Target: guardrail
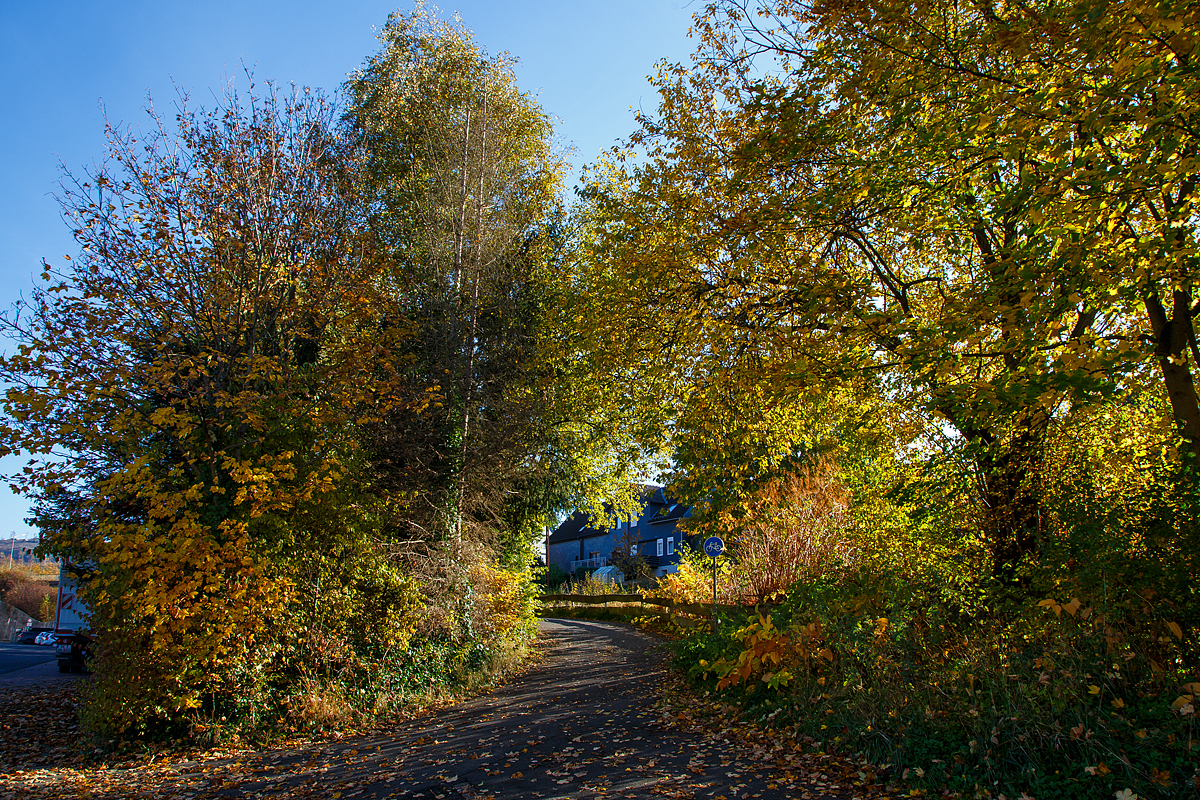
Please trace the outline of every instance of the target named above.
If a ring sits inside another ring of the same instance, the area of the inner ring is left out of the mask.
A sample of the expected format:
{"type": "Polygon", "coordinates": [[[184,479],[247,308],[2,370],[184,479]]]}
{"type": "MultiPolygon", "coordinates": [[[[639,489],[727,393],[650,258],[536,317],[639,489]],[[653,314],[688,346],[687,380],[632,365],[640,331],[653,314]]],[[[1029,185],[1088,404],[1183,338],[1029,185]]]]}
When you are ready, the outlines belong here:
{"type": "Polygon", "coordinates": [[[573,573],[579,569],[586,569],[595,570],[609,565],[609,557],[597,557],[586,559],[575,559],[571,561],[571,572],[573,573]]]}

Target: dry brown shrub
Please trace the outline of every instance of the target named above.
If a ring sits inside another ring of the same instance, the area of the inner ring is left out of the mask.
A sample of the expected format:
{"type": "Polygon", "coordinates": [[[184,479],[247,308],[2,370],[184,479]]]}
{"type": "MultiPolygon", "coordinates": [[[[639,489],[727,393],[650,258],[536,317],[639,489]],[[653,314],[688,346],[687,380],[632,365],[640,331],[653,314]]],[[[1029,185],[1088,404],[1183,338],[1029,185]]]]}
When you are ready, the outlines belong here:
{"type": "MultiPolygon", "coordinates": [[[[43,603],[46,597],[53,597],[57,591],[44,581],[33,581],[23,580],[15,583],[4,595],[4,601],[18,608],[30,616],[43,621],[52,621],[52,619],[44,619],[40,616],[43,611],[43,603]]],[[[56,605],[52,602],[46,605],[52,618],[56,605]]]]}
{"type": "Polygon", "coordinates": [[[27,581],[28,577],[24,574],[16,570],[8,569],[0,570],[0,599],[5,599],[9,591],[19,583],[27,581]]]}
{"type": "Polygon", "coordinates": [[[289,715],[293,722],[303,730],[317,731],[338,730],[360,721],[362,715],[346,700],[344,687],[336,683],[313,681],[305,681],[302,693],[292,701],[289,711],[289,715]]]}
{"type": "Polygon", "coordinates": [[[779,597],[790,584],[848,565],[854,556],[854,548],[848,533],[848,493],[837,478],[834,461],[821,457],[807,466],[765,480],[756,491],[741,502],[698,520],[692,529],[703,535],[720,535],[726,540],[733,565],[717,587],[722,602],[752,604],[779,597]]]}

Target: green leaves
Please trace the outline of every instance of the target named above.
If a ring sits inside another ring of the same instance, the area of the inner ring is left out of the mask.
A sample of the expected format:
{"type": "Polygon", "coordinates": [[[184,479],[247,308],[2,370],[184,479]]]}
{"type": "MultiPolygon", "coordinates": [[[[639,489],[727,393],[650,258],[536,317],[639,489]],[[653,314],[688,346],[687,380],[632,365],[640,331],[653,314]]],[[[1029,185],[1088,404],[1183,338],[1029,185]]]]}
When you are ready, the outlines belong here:
{"type": "Polygon", "coordinates": [[[609,369],[633,370],[654,399],[662,430],[672,430],[678,474],[697,495],[759,474],[824,436],[844,436],[852,421],[894,402],[924,417],[902,432],[917,453],[944,437],[970,468],[976,517],[1002,580],[1035,551],[1040,502],[1035,484],[1047,430],[1055,419],[1141,385],[1156,367],[1185,440],[1200,420],[1191,373],[1191,268],[1180,263],[1196,252],[1191,183],[1166,185],[1192,168],[1175,166],[1187,135],[1161,128],[1194,112],[1173,88],[1191,80],[1162,50],[1160,11],[1049,2],[1035,15],[951,6],[862,6],[787,2],[765,4],[754,26],[741,3],[715,3],[700,23],[701,44],[691,66],[663,66],[654,80],[661,94],[658,116],[643,115],[627,150],[594,168],[587,188],[589,289],[605,313],[586,314],[587,340],[609,369]],[[1177,239],[1165,242],[1162,225],[1171,224],[1177,239]],[[1175,97],[1160,107],[1158,91],[1175,97]]]}
{"type": "Polygon", "coordinates": [[[533,98],[519,90],[510,56],[489,56],[460,22],[439,20],[422,6],[409,14],[394,14],[380,34],[381,46],[348,81],[347,129],[365,156],[365,208],[386,265],[381,276],[389,316],[411,324],[411,337],[383,361],[407,390],[430,394],[428,406],[405,408],[371,421],[362,431],[380,487],[399,497],[415,498],[399,523],[406,538],[428,541],[434,551],[442,540],[500,546],[502,558],[521,568],[531,556],[530,541],[541,531],[566,479],[548,454],[552,414],[547,412],[549,371],[538,350],[558,243],[557,203],[565,164],[551,146],[552,122],[533,98]]]}

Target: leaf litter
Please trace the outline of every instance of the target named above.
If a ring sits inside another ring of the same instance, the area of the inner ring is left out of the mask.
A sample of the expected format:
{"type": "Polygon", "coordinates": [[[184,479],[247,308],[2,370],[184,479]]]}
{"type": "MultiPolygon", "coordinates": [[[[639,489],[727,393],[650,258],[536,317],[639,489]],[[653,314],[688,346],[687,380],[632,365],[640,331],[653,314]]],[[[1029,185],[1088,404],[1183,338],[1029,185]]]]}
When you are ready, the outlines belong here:
{"type": "Polygon", "coordinates": [[[414,798],[428,800],[525,800],[579,798],[669,798],[680,800],[773,800],[777,798],[867,800],[895,795],[884,772],[854,760],[819,751],[810,740],[738,719],[728,708],[693,694],[680,677],[666,669],[660,640],[626,626],[578,620],[543,621],[540,660],[521,676],[439,712],[352,736],[316,742],[294,742],[267,749],[215,749],[194,753],[176,751],[107,756],[87,746],[76,721],[75,684],[38,688],[0,702],[4,731],[0,752],[0,800],[35,798],[139,798],[166,800],[214,798],[364,798],[414,798]]]}

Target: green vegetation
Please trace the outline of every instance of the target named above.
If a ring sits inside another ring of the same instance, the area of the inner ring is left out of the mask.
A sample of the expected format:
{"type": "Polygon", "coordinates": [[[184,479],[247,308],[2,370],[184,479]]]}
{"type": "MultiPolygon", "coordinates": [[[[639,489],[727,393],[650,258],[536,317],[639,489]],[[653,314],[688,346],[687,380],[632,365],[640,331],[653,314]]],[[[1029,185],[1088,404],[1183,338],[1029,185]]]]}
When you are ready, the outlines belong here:
{"type": "Polygon", "coordinates": [[[574,488],[554,457],[538,357],[545,278],[555,251],[561,164],[550,147],[551,124],[535,102],[516,88],[510,59],[488,57],[465,29],[418,11],[392,18],[381,34],[382,48],[349,81],[342,110],[310,90],[226,96],[210,111],[185,105],[174,120],[151,115],[146,137],[110,128],[108,162],[64,181],[63,207],[81,251],[62,266],[45,266],[40,285],[3,322],[16,347],[0,363],[5,380],[3,450],[33,453],[36,460],[14,483],[35,499],[43,550],[80,566],[98,649],[83,719],[100,740],[273,731],[385,711],[420,685],[420,694],[461,683],[532,635],[529,565],[534,538],[574,488]]]}
{"type": "MultiPolygon", "coordinates": [[[[1195,796],[1200,787],[1193,705],[1200,685],[1200,601],[1192,577],[1200,566],[1195,363],[1198,268],[1197,11],[1182,4],[1044,2],[1031,5],[778,2],[709,4],[695,26],[700,43],[691,64],[663,64],[655,78],[661,100],[624,147],[592,168],[578,213],[582,256],[572,264],[573,301],[564,318],[587,321],[576,332],[600,374],[623,368],[640,378],[617,402],[671,448],[671,490],[697,507],[695,531],[724,534],[733,556],[717,587],[721,602],[783,602],[775,610],[682,646],[678,664],[715,691],[821,739],[891,764],[921,790],[1036,797],[1195,796]]],[[[710,601],[701,564],[686,563],[659,589],[678,599],[710,601]]]]}
{"type": "MultiPolygon", "coordinates": [[[[663,64],[653,80],[661,101],[625,143],[589,169],[574,209],[562,207],[562,168],[546,113],[516,86],[511,60],[484,54],[465,29],[417,12],[388,21],[379,49],[348,81],[342,110],[311,92],[228,98],[217,108],[156,121],[146,142],[111,129],[109,165],[67,181],[64,208],[82,250],[5,320],[3,448],[41,457],[17,484],[35,499],[46,551],[93,568],[84,587],[99,635],[98,678],[85,718],[104,737],[316,729],[382,714],[509,658],[533,632],[533,544],[558,510],[590,508],[599,526],[636,505],[634,475],[660,467],[671,492],[696,508],[691,533],[727,539],[715,591],[706,558],[685,548],[680,569],[652,590],[661,599],[759,609],[680,643],[676,662],[704,688],[768,721],[884,763],[919,791],[1014,797],[1196,797],[1200,790],[1196,700],[1200,693],[1200,409],[1195,378],[1200,282],[1200,85],[1195,68],[1200,14],[1195,4],[1053,0],[1007,5],[715,1],[695,21],[698,48],[691,64],[663,64]]],[[[542,585],[590,595],[613,591],[548,570],[542,585]]],[[[616,557],[630,579],[646,571],[624,540],[616,557]]]]}

